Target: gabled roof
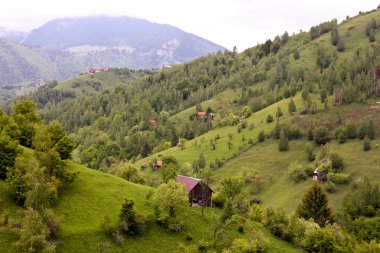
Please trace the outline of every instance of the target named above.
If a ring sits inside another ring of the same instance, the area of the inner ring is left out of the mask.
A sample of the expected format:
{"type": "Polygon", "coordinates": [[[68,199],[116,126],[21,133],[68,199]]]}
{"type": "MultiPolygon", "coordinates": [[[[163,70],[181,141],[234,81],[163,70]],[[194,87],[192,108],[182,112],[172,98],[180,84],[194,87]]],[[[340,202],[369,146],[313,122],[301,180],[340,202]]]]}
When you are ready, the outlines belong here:
{"type": "Polygon", "coordinates": [[[201,179],[195,178],[180,175],[176,177],[176,182],[184,184],[186,189],[186,193],[189,193],[196,185],[202,181],[201,179]]]}
{"type": "Polygon", "coordinates": [[[200,111],[202,112],[197,112],[198,117],[199,116],[203,116],[202,117],[206,115],[206,112],[200,111]]]}

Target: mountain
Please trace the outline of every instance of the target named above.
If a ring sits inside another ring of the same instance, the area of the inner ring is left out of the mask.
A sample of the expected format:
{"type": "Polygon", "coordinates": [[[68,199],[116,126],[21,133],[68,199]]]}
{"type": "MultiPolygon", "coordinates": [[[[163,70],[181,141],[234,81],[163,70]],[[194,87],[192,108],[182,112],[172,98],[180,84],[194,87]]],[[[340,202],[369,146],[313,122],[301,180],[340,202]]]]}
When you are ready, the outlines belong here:
{"type": "Polygon", "coordinates": [[[91,68],[127,67],[131,69],[140,69],[161,68],[163,64],[176,64],[186,62],[198,57],[222,50],[225,48],[204,39],[169,25],[162,25],[135,18],[123,17],[87,17],[89,18],[65,19],[54,20],[32,31],[28,35],[18,32],[9,32],[4,29],[0,29],[0,65],[0,86],[6,86],[38,79],[50,80],[54,79],[60,81],[87,71],[91,68]],[[20,41],[24,44],[15,43],[20,41]]]}
{"type": "Polygon", "coordinates": [[[43,47],[55,50],[62,50],[84,56],[89,55],[106,60],[104,64],[110,67],[116,67],[112,62],[106,62],[109,57],[115,57],[120,59],[118,64],[130,68],[154,68],[161,67],[162,64],[175,64],[185,62],[225,48],[195,35],[183,31],[175,27],[168,25],[154,23],[140,19],[128,17],[102,17],[91,17],[53,20],[42,26],[31,31],[22,43],[26,44],[43,47]]]}
{"type": "Polygon", "coordinates": [[[14,42],[19,43],[23,40],[24,40],[28,32],[18,31],[9,30],[3,27],[0,27],[0,38],[14,42]]]}

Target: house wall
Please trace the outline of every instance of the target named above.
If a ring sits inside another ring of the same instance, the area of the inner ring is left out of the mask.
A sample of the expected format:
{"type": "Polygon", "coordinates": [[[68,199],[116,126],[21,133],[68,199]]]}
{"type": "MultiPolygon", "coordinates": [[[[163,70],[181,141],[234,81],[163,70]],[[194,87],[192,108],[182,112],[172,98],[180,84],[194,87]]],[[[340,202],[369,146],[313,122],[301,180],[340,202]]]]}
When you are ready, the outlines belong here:
{"type": "Polygon", "coordinates": [[[212,201],[212,191],[206,186],[201,187],[203,186],[201,184],[197,184],[189,193],[189,196],[192,201],[192,203],[196,204],[201,205],[200,202],[206,201],[205,205],[211,207],[212,201]]]}

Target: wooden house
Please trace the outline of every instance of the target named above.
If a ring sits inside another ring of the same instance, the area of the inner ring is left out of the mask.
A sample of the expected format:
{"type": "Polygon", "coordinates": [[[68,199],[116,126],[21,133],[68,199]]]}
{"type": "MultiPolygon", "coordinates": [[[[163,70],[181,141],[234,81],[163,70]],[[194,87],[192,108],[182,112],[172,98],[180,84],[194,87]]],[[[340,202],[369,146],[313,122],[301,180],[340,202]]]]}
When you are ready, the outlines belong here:
{"type": "Polygon", "coordinates": [[[200,111],[202,112],[197,112],[197,115],[200,117],[205,117],[206,116],[206,112],[200,111]]]}
{"type": "Polygon", "coordinates": [[[180,183],[185,185],[186,192],[188,195],[191,206],[204,206],[211,207],[212,205],[212,195],[213,191],[211,190],[209,186],[202,182],[202,179],[194,178],[180,175],[176,177],[176,183],[180,183]]]}
{"type": "Polygon", "coordinates": [[[155,165],[156,165],[155,168],[156,169],[161,169],[163,165],[163,162],[161,161],[157,161],[155,165]]]}

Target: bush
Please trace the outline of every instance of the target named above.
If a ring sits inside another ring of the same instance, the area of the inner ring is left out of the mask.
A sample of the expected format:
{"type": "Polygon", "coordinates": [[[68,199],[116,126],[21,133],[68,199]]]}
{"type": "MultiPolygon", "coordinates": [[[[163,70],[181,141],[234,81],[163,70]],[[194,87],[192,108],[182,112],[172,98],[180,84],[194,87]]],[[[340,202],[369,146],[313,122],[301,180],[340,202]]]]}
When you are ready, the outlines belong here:
{"type": "Polygon", "coordinates": [[[307,174],[305,170],[302,165],[298,161],[294,161],[289,165],[288,170],[289,177],[296,183],[302,181],[300,180],[304,180],[307,178],[307,174]]]}
{"type": "Polygon", "coordinates": [[[286,215],[285,211],[283,209],[279,208],[276,210],[270,207],[266,209],[265,216],[265,226],[269,229],[272,234],[281,238],[284,238],[287,232],[287,227],[289,223],[289,219],[286,215]]]}
{"type": "Polygon", "coordinates": [[[328,180],[336,184],[349,184],[351,181],[351,176],[346,174],[336,173],[329,172],[327,176],[328,180]]]}
{"type": "Polygon", "coordinates": [[[363,150],[365,151],[369,151],[371,148],[371,142],[369,138],[368,137],[367,135],[364,139],[363,146],[363,150]]]}
{"type": "Polygon", "coordinates": [[[372,120],[366,121],[363,120],[361,123],[361,124],[358,131],[358,138],[363,139],[367,136],[371,139],[374,139],[375,135],[374,126],[372,120]]]}
{"type": "Polygon", "coordinates": [[[192,241],[193,240],[193,236],[189,233],[188,232],[185,236],[185,239],[188,241],[192,241]]]}
{"type": "Polygon", "coordinates": [[[325,184],[325,190],[331,193],[335,192],[337,189],[336,185],[333,183],[333,182],[329,181],[325,184]]]}
{"type": "Polygon", "coordinates": [[[283,131],[281,131],[279,143],[279,151],[287,151],[289,148],[288,138],[285,135],[283,131]]]}
{"type": "Polygon", "coordinates": [[[5,209],[3,212],[3,225],[7,225],[9,222],[9,216],[10,214],[9,209],[5,209]]]}
{"type": "Polygon", "coordinates": [[[260,131],[258,135],[258,142],[264,142],[265,138],[265,134],[264,131],[260,131]]]}
{"type": "Polygon", "coordinates": [[[313,137],[317,145],[323,145],[330,141],[329,134],[329,129],[328,131],[327,127],[322,126],[314,130],[314,132],[313,137]]]}
{"type": "Polygon", "coordinates": [[[253,204],[250,208],[249,217],[251,220],[258,222],[261,222],[263,219],[263,214],[264,210],[263,207],[257,204],[253,204]]]}
{"type": "Polygon", "coordinates": [[[362,217],[352,222],[349,228],[350,232],[352,232],[356,237],[359,241],[364,241],[369,242],[373,240],[376,241],[380,241],[380,217],[372,218],[371,219],[362,217]]]}
{"type": "Polygon", "coordinates": [[[346,122],[345,128],[348,140],[349,139],[355,139],[357,137],[357,133],[355,124],[352,122],[348,122],[347,124],[346,122]]]}
{"type": "Polygon", "coordinates": [[[121,231],[129,235],[133,235],[141,233],[144,227],[146,222],[145,218],[137,214],[137,213],[134,209],[134,201],[131,199],[127,199],[127,197],[124,201],[124,202],[120,211],[119,218],[119,223],[121,231]]]}
{"type": "Polygon", "coordinates": [[[269,123],[273,122],[273,116],[269,114],[266,119],[266,122],[269,123]]]}
{"type": "Polygon", "coordinates": [[[309,162],[310,160],[311,162],[315,160],[316,154],[315,155],[314,150],[311,144],[309,142],[306,146],[306,151],[309,162]]]}
{"type": "Polygon", "coordinates": [[[116,228],[114,227],[110,218],[107,214],[104,218],[103,222],[101,226],[101,228],[105,235],[112,237],[116,232],[116,228]]]}
{"type": "Polygon", "coordinates": [[[336,153],[332,153],[329,158],[331,162],[332,165],[332,169],[334,172],[338,172],[343,170],[344,166],[343,159],[336,153]]]}

